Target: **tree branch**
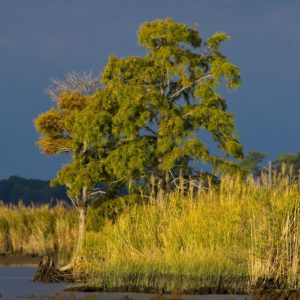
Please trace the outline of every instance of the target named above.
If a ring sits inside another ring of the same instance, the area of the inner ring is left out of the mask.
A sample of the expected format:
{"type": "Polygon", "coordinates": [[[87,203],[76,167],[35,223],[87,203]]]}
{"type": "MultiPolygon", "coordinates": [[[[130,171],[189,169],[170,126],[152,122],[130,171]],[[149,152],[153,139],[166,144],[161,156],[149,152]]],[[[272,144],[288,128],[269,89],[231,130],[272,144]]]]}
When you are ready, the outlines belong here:
{"type": "Polygon", "coordinates": [[[68,197],[72,203],[75,208],[78,209],[78,206],[72,197],[71,197],[67,194],[68,197]]]}
{"type": "Polygon", "coordinates": [[[104,194],[107,192],[100,190],[102,189],[94,189],[94,190],[91,194],[90,192],[90,196],[93,196],[99,194],[104,194]]]}
{"type": "Polygon", "coordinates": [[[151,127],[147,126],[145,126],[146,131],[147,130],[156,136],[157,136],[157,134],[151,127]]]}
{"type": "Polygon", "coordinates": [[[202,77],[196,80],[192,83],[189,85],[183,87],[172,95],[171,94],[170,99],[171,101],[177,98],[177,96],[179,96],[183,91],[192,86],[192,85],[197,83],[208,78],[213,77],[214,76],[210,74],[207,75],[202,77]]]}

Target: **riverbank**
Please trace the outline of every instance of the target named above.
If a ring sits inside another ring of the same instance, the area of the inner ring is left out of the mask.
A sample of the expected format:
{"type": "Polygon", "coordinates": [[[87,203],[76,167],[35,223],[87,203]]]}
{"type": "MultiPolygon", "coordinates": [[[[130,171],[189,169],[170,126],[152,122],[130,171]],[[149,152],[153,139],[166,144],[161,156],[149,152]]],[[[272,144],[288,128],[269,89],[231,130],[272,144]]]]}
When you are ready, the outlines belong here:
{"type": "MultiPolygon", "coordinates": [[[[17,298],[30,299],[74,299],[76,294],[78,299],[85,299],[85,295],[89,295],[89,299],[102,299],[105,295],[105,299],[129,299],[126,296],[132,299],[155,299],[159,300],[166,299],[190,299],[194,300],[201,296],[199,299],[222,299],[226,300],[230,299],[269,300],[296,300],[300,299],[300,290],[285,291],[257,289],[254,291],[253,296],[249,295],[236,295],[228,294],[228,291],[205,288],[198,290],[184,290],[176,289],[170,292],[146,288],[131,287],[107,288],[94,288],[86,286],[79,286],[75,284],[71,286],[64,283],[44,284],[32,284],[32,277],[42,257],[29,255],[17,255],[3,256],[0,256],[0,268],[4,269],[0,275],[1,279],[5,278],[4,274],[12,280],[15,276],[18,282],[20,275],[24,279],[23,286],[23,292],[26,292],[26,282],[28,283],[27,290],[31,290],[31,294],[26,295],[18,294],[17,298]],[[41,290],[45,291],[43,295],[39,296],[41,290]],[[55,289],[55,294],[49,293],[55,289]],[[36,288],[37,294],[34,294],[36,288]],[[45,285],[45,289],[41,288],[45,285]],[[195,297],[191,298],[192,294],[195,297]],[[16,270],[15,274],[13,270],[16,270]]],[[[3,290],[3,281],[0,285],[0,291],[3,290]]]]}
{"type": "Polygon", "coordinates": [[[130,289],[114,291],[94,290],[88,290],[86,287],[81,289],[71,287],[63,283],[42,284],[40,283],[32,283],[32,277],[36,269],[31,267],[1,267],[0,268],[0,291],[2,296],[1,299],[58,299],[82,299],[80,300],[88,299],[95,300],[99,299],[114,300],[118,299],[123,300],[165,300],[169,299],[184,300],[246,300],[283,300],[296,300],[300,299],[300,291],[292,291],[280,293],[277,291],[255,291],[253,296],[249,295],[210,295],[206,293],[199,295],[189,295],[184,292],[174,290],[172,294],[159,294],[149,290],[145,291],[139,291],[130,289]]]}
{"type": "Polygon", "coordinates": [[[42,260],[42,256],[28,255],[0,255],[0,266],[6,266],[31,267],[37,267],[41,260],[42,260]]]}
{"type": "MultiPolygon", "coordinates": [[[[87,220],[89,226],[85,233],[84,247],[75,260],[74,273],[78,284],[92,289],[106,291],[152,291],[170,291],[177,285],[185,292],[198,293],[216,293],[251,294],[255,289],[296,290],[300,288],[300,194],[299,183],[288,178],[275,178],[271,186],[264,178],[258,184],[252,177],[245,181],[239,178],[224,178],[219,186],[209,186],[205,189],[195,190],[192,184],[181,184],[177,190],[165,195],[162,201],[152,200],[148,202],[138,201],[134,204],[124,205],[113,218],[104,218],[102,210],[100,216],[102,222],[97,223],[97,210],[92,211],[87,220]]],[[[19,245],[21,252],[32,251],[35,257],[27,259],[38,263],[37,253],[47,254],[46,248],[59,242],[59,257],[70,257],[77,230],[77,217],[73,210],[58,207],[53,210],[46,207],[33,207],[27,208],[21,207],[0,207],[0,236],[2,240],[9,237],[11,245],[19,245]],[[39,248],[32,240],[40,242],[39,248]]],[[[2,258],[3,263],[13,262],[14,258],[2,258]]]]}
{"type": "Polygon", "coordinates": [[[225,291],[207,289],[183,291],[176,289],[170,292],[161,290],[145,289],[134,287],[121,287],[113,289],[105,288],[90,288],[86,286],[80,286],[62,282],[46,284],[40,283],[33,283],[32,280],[34,274],[40,261],[41,257],[26,255],[16,255],[12,256],[0,256],[0,291],[4,291],[4,295],[15,296],[19,299],[74,299],[75,295],[77,299],[86,299],[85,297],[89,297],[88,299],[103,299],[104,295],[106,299],[128,299],[127,296],[131,299],[149,299],[154,300],[173,299],[189,299],[194,300],[201,296],[199,299],[218,299],[222,300],[233,299],[252,299],[251,295],[239,295],[221,294],[225,291]],[[16,294],[12,294],[11,285],[18,283],[21,287],[16,294]],[[9,285],[5,288],[3,280],[9,280],[9,285]],[[12,283],[15,278],[16,282],[12,283]]]}
{"type": "Polygon", "coordinates": [[[271,290],[256,290],[255,292],[254,290],[253,300],[299,300],[300,298],[300,290],[281,291],[271,290]]]}
{"type": "MultiPolygon", "coordinates": [[[[0,267],[0,292],[2,295],[1,300],[26,299],[39,299],[43,300],[52,299],[63,300],[61,299],[70,300],[99,300],[103,299],[108,300],[159,300],[170,299],[172,295],[159,295],[153,294],[122,292],[124,293],[108,292],[89,292],[87,293],[75,291],[63,291],[69,286],[64,283],[55,283],[45,284],[32,282],[32,277],[36,269],[35,268],[21,267],[23,268],[15,267],[0,267]]],[[[244,299],[251,300],[252,296],[232,295],[205,295],[201,296],[193,295],[182,295],[179,299],[186,300],[246,300],[244,299]]]]}

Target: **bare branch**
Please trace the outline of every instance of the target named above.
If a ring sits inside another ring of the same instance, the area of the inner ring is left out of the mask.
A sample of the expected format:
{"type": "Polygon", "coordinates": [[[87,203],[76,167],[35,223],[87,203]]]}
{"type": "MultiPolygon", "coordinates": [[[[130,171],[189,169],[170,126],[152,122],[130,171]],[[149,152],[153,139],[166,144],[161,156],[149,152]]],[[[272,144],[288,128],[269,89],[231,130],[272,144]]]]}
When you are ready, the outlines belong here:
{"type": "Polygon", "coordinates": [[[184,118],[192,114],[194,112],[192,111],[188,113],[184,115],[183,114],[183,118],[184,118]]]}
{"type": "Polygon", "coordinates": [[[99,194],[106,194],[106,192],[99,189],[94,189],[94,192],[90,193],[90,196],[93,196],[99,194]]]}
{"type": "Polygon", "coordinates": [[[67,195],[70,200],[75,208],[78,209],[78,206],[73,198],[68,195],[68,192],[67,195]]]}
{"type": "Polygon", "coordinates": [[[200,59],[199,60],[199,64],[205,56],[210,52],[211,48],[209,45],[201,55],[200,59]]]}
{"type": "Polygon", "coordinates": [[[64,80],[51,79],[51,83],[46,92],[55,102],[60,95],[60,94],[64,92],[68,93],[76,90],[80,91],[84,95],[90,95],[94,93],[94,92],[101,87],[100,82],[100,75],[94,75],[91,71],[87,72],[79,72],[73,71],[66,74],[64,80]]]}
{"type": "Polygon", "coordinates": [[[172,181],[177,188],[180,189],[180,187],[178,186],[176,181],[179,180],[175,178],[171,170],[169,171],[173,179],[173,181],[172,181]]]}
{"type": "Polygon", "coordinates": [[[120,182],[126,179],[124,176],[123,178],[116,180],[110,183],[112,183],[113,184],[119,182],[120,182]]]}

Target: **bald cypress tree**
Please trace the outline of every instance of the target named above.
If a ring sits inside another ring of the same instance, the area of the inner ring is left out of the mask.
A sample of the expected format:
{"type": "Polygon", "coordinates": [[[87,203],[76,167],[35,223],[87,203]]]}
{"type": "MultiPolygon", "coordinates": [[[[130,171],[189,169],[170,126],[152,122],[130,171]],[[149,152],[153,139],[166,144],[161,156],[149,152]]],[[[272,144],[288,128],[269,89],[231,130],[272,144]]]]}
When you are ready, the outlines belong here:
{"type": "Polygon", "coordinates": [[[138,30],[138,43],[147,50],[144,56],[133,56],[124,58],[110,57],[102,73],[101,84],[91,92],[85,93],[76,88],[58,93],[57,106],[39,116],[35,121],[37,129],[41,134],[39,145],[43,152],[50,155],[65,152],[73,153],[71,162],[60,170],[54,182],[66,185],[70,196],[82,215],[77,250],[79,252],[82,242],[86,204],[99,183],[125,182],[128,187],[146,185],[150,182],[150,178],[156,178],[158,184],[163,190],[167,185],[167,175],[183,172],[188,175],[195,175],[200,171],[190,163],[194,161],[210,164],[214,172],[235,171],[239,166],[225,157],[242,158],[242,147],[237,136],[233,115],[227,112],[226,100],[216,91],[223,82],[228,89],[236,89],[240,84],[240,74],[238,68],[225,57],[219,49],[222,42],[229,40],[229,36],[221,32],[215,34],[204,42],[197,30],[168,18],[143,23],[138,30]],[[221,151],[219,155],[213,155],[200,137],[203,130],[209,133],[221,151]]]}

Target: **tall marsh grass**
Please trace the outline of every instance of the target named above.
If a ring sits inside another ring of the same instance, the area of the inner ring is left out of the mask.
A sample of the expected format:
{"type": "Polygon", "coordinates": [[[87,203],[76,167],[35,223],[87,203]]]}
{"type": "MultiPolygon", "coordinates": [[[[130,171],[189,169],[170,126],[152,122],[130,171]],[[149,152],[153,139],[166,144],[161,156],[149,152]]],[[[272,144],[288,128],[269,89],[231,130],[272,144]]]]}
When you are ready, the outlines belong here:
{"type": "Polygon", "coordinates": [[[17,206],[0,204],[0,254],[17,254],[26,255],[26,254],[35,255],[58,254],[59,262],[63,264],[68,261],[71,255],[77,235],[77,227],[78,219],[76,211],[66,207],[62,204],[59,204],[54,207],[50,207],[49,205],[45,205],[26,207],[20,202],[17,206]]]}
{"type": "MultiPolygon", "coordinates": [[[[267,176],[262,176],[259,181],[249,177],[246,181],[239,178],[223,177],[219,185],[210,185],[206,188],[194,189],[194,182],[179,182],[177,190],[164,195],[160,202],[156,199],[128,205],[124,201],[124,208],[120,209],[118,217],[98,222],[90,209],[87,222],[90,230],[86,230],[84,248],[76,260],[75,270],[87,286],[112,288],[128,286],[163,290],[170,290],[177,286],[185,290],[194,290],[210,292],[250,292],[255,287],[278,289],[300,289],[300,188],[299,181],[293,180],[288,176],[274,176],[272,183],[267,176]]],[[[53,208],[47,205],[26,207],[20,203],[17,207],[0,204],[0,253],[28,254],[43,255],[58,252],[61,265],[69,261],[77,237],[78,219],[77,212],[60,204],[53,208]]]]}
{"type": "Polygon", "coordinates": [[[77,264],[77,270],[86,273],[85,283],[90,286],[111,288],[125,286],[134,286],[170,290],[176,285],[186,290],[193,289],[221,292],[226,290],[232,292],[249,292],[255,286],[292,289],[300,287],[300,243],[300,195],[299,182],[280,177],[274,178],[272,186],[264,176],[259,183],[250,177],[245,181],[238,178],[223,177],[220,185],[195,192],[192,187],[185,193],[179,189],[164,196],[164,201],[156,201],[127,208],[114,223],[108,221],[99,232],[86,232],[85,245],[81,257],[77,264]]]}

